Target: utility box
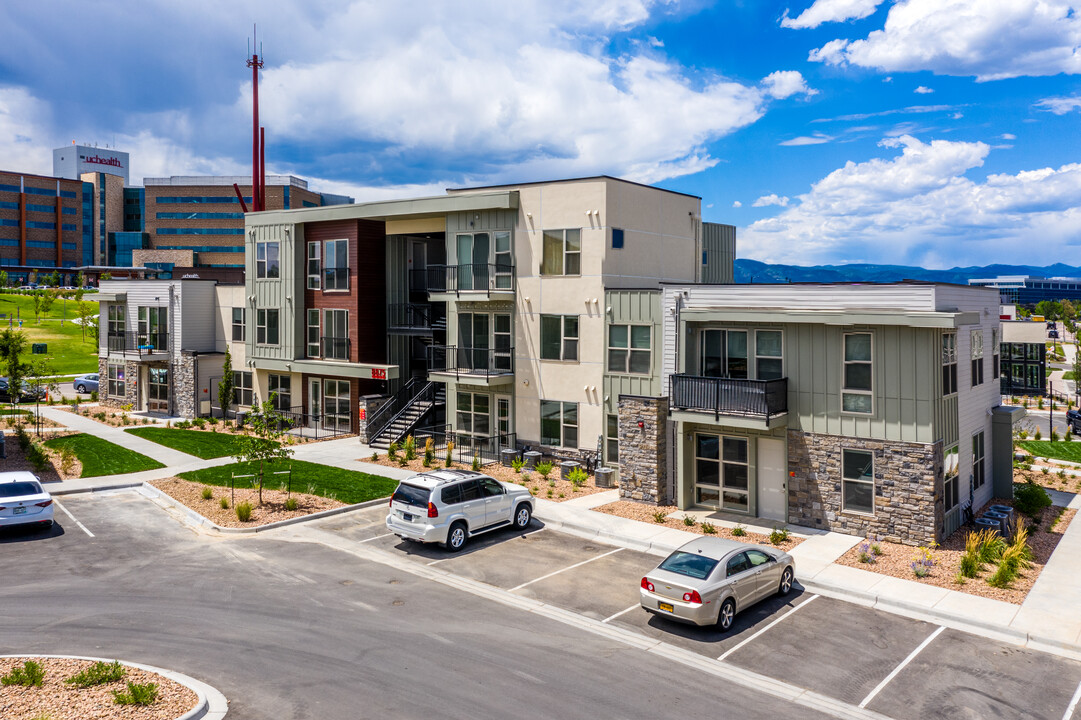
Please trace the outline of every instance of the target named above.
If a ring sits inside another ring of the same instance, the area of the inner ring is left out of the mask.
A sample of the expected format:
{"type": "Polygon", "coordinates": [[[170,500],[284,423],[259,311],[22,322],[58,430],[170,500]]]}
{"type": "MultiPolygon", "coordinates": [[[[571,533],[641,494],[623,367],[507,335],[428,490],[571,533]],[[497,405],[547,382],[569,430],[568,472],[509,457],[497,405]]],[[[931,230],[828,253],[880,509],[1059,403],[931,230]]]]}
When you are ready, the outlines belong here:
{"type": "Polygon", "coordinates": [[[47,343],[32,343],[32,354],[47,354],[47,343]]]}

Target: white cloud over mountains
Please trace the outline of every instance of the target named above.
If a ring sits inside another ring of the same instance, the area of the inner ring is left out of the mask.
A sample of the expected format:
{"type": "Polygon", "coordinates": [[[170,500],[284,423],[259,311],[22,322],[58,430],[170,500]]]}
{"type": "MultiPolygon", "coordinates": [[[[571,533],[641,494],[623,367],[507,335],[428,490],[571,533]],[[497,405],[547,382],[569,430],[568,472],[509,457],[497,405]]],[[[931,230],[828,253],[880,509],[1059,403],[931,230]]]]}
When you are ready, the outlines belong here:
{"type": "Polygon", "coordinates": [[[990,175],[980,183],[965,176],[967,172],[981,166],[992,148],[983,142],[921,141],[911,135],[881,141],[883,149],[900,149],[900,154],[859,163],[849,162],[812,185],[811,190],[792,201],[783,212],[739,230],[741,255],[764,261],[812,264],[842,257],[851,262],[883,262],[942,267],[984,263],[988,257],[1011,257],[1022,251],[1026,260],[1035,264],[1055,262],[1076,252],[1081,240],[1081,163],[1064,164],[1060,167],[990,175]]]}
{"type": "Polygon", "coordinates": [[[975,76],[979,82],[1023,76],[1046,76],[1060,73],[1075,74],[1081,72],[1081,15],[1078,4],[1072,0],[900,0],[891,6],[883,29],[873,31],[863,40],[834,39],[810,53],[809,59],[833,65],[851,65],[878,69],[885,72],[928,71],[944,75],[975,76]]]}

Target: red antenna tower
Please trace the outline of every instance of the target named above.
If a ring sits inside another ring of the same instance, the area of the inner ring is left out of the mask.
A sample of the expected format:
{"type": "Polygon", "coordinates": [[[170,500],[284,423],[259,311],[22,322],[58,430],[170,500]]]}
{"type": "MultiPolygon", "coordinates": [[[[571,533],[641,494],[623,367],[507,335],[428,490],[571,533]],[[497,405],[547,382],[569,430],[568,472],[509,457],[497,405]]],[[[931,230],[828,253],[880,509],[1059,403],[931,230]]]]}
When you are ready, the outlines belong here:
{"type": "MultiPolygon", "coordinates": [[[[251,47],[252,53],[245,63],[252,69],[253,101],[252,149],[252,211],[265,211],[265,129],[260,126],[259,121],[258,73],[263,66],[263,60],[260,56],[261,45],[257,42],[256,28],[253,24],[253,38],[251,47]]],[[[248,212],[243,196],[237,184],[233,184],[244,213],[248,212]]]]}

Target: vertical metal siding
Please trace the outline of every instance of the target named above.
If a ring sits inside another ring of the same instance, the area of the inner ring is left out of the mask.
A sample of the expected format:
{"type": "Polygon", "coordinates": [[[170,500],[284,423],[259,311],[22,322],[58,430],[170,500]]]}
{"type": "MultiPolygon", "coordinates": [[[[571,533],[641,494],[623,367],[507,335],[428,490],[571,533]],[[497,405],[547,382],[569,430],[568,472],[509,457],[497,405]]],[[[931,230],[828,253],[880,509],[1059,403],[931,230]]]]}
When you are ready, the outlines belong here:
{"type": "MultiPolygon", "coordinates": [[[[736,227],[729,225],[705,222],[702,226],[702,248],[706,252],[707,262],[702,268],[701,281],[705,283],[716,283],[729,284],[734,282],[734,263],[736,251],[736,227]]],[[[701,258],[697,258],[697,262],[701,263],[701,258]]]]}

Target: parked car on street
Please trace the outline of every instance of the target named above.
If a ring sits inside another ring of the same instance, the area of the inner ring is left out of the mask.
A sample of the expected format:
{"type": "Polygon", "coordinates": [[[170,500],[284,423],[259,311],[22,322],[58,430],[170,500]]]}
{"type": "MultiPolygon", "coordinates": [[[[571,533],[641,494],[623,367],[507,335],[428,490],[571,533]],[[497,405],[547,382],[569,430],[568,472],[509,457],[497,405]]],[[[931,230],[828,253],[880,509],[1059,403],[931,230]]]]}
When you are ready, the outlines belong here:
{"type": "Polygon", "coordinates": [[[530,524],[535,502],[528,490],[521,486],[505,483],[475,471],[446,469],[422,473],[402,481],[392,496],[386,522],[389,531],[404,539],[429,543],[442,543],[450,551],[460,551],[470,537],[502,527],[512,527],[520,531],[530,524]]]}
{"type": "Polygon", "coordinates": [[[51,495],[43,489],[38,478],[28,471],[0,472],[0,527],[28,524],[36,524],[48,527],[54,523],[54,510],[51,495]]]}
{"type": "Polygon", "coordinates": [[[1081,410],[1075,408],[1067,410],[1066,416],[1067,424],[1074,434],[1081,434],[1081,410]]]}
{"type": "MultiPolygon", "coordinates": [[[[19,397],[19,402],[30,402],[36,399],[41,399],[45,397],[45,391],[41,388],[35,393],[28,382],[22,381],[21,390],[19,397]]],[[[0,402],[11,402],[12,398],[7,377],[0,377],[0,402]]]]}
{"type": "Polygon", "coordinates": [[[678,621],[699,625],[716,625],[724,632],[732,626],[735,615],[762,599],[777,594],[785,595],[790,592],[794,579],[794,559],[787,553],[768,546],[747,544],[720,538],[702,537],[682,546],[641,579],[640,599],[642,607],[650,613],[678,621]]]}
{"type": "Polygon", "coordinates": [[[1048,338],[1055,339],[1059,339],[1059,334],[1056,328],[1052,328],[1047,331],[1048,338]]]}
{"type": "Polygon", "coordinates": [[[73,385],[76,392],[81,393],[86,393],[99,390],[99,373],[91,373],[74,378],[73,385]]]}

